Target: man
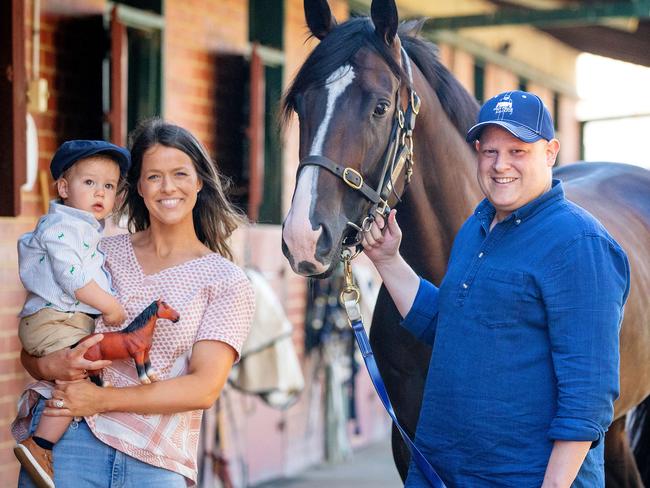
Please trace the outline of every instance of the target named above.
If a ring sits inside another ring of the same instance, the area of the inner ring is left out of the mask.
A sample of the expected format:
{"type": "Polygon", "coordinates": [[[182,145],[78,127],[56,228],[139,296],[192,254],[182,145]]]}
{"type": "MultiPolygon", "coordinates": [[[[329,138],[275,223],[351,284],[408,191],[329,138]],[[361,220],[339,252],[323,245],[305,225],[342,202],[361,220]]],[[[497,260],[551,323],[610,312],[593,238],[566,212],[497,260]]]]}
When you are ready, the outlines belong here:
{"type": "MultiPolygon", "coordinates": [[[[555,139],[552,118],[540,98],[528,92],[510,91],[490,99],[481,109],[478,123],[468,131],[467,140],[474,143],[478,154],[478,182],[486,197],[458,233],[450,257],[447,272],[439,288],[417,276],[398,253],[401,233],[393,210],[384,229],[382,218],[364,238],[365,252],[377,268],[402,317],[402,325],[433,348],[415,441],[449,487],[604,487],[603,436],[613,417],[613,404],[618,395],[618,333],[629,288],[629,267],[625,253],[597,220],[586,211],[565,199],[561,181],[552,179],[552,170],[561,144],[555,139]]],[[[429,486],[412,462],[405,486],[429,486]]]]}

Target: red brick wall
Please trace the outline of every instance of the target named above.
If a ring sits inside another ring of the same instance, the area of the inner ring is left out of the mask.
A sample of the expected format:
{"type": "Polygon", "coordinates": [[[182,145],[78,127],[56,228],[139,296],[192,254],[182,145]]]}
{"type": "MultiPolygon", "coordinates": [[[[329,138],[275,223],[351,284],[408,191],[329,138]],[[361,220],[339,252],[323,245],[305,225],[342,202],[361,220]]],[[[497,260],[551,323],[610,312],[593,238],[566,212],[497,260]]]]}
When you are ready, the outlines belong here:
{"type": "MultiPolygon", "coordinates": [[[[215,130],[218,114],[215,99],[216,56],[221,53],[241,54],[248,51],[248,2],[244,0],[166,0],[165,4],[164,61],[164,117],[193,131],[212,153],[215,149],[215,130]]],[[[91,99],[97,87],[84,91],[83,84],[86,79],[69,60],[79,55],[65,48],[79,42],[65,29],[69,20],[101,15],[105,8],[105,0],[42,0],[41,27],[41,77],[47,78],[51,94],[47,112],[34,116],[38,130],[39,168],[47,169],[54,150],[67,137],[89,137],[81,132],[87,128],[83,123],[84,98],[91,99]]],[[[17,274],[16,240],[23,233],[31,230],[42,211],[41,191],[38,182],[32,191],[23,192],[21,215],[15,218],[0,218],[0,306],[0,454],[0,477],[3,486],[15,486],[18,468],[12,452],[13,440],[9,433],[9,424],[15,414],[15,405],[24,385],[30,380],[19,364],[19,345],[16,335],[17,317],[25,295],[17,274]]],[[[255,266],[271,280],[295,328],[294,341],[302,358],[303,328],[307,284],[305,279],[294,274],[281,254],[279,226],[257,226],[249,230],[242,229],[234,236],[233,247],[240,263],[255,266]]],[[[285,0],[285,87],[316,41],[305,42],[307,31],[305,27],[301,0],[285,0]]],[[[281,446],[299,453],[303,447],[322,447],[319,436],[307,438],[302,428],[306,425],[307,398],[286,416],[287,430],[282,436],[281,446]]],[[[284,135],[284,214],[288,208],[293,189],[298,150],[298,131],[296,123],[284,135]]],[[[31,2],[26,2],[27,10],[25,21],[27,61],[31,62],[31,2]]],[[[336,17],[343,21],[348,13],[347,0],[331,0],[336,17]]],[[[290,467],[279,465],[266,472],[280,474],[290,467]]],[[[251,478],[264,478],[264,472],[251,473],[251,478]]],[[[291,470],[302,464],[293,457],[291,470]]]]}
{"type": "Polygon", "coordinates": [[[215,118],[220,115],[216,113],[215,96],[215,78],[216,74],[215,57],[218,52],[231,52],[242,53],[246,50],[248,38],[248,2],[244,0],[221,0],[217,2],[209,0],[191,0],[187,1],[166,1],[165,60],[165,117],[193,132],[210,150],[214,150],[215,118]]]}
{"type": "MultiPolygon", "coordinates": [[[[21,213],[16,218],[0,218],[0,317],[0,477],[3,486],[16,486],[18,469],[12,450],[14,442],[9,431],[9,425],[16,412],[16,401],[29,378],[20,365],[19,358],[20,345],[17,336],[18,313],[22,306],[25,294],[18,276],[16,242],[20,235],[33,229],[38,216],[42,213],[43,203],[40,186],[37,180],[32,191],[23,191],[21,213]]],[[[61,72],[57,72],[65,58],[65,53],[55,43],[61,24],[73,13],[78,16],[81,9],[85,15],[101,12],[104,1],[86,1],[81,8],[69,1],[43,0],[41,17],[40,76],[47,79],[51,95],[46,113],[34,115],[38,136],[38,152],[39,168],[48,169],[51,156],[61,140],[63,132],[73,131],[81,125],[75,122],[74,112],[70,117],[63,117],[58,108],[61,103],[74,103],[79,84],[66,84],[61,72]]],[[[26,46],[27,74],[31,76],[32,44],[31,40],[32,14],[32,2],[26,2],[25,34],[27,41],[26,46]]]]}

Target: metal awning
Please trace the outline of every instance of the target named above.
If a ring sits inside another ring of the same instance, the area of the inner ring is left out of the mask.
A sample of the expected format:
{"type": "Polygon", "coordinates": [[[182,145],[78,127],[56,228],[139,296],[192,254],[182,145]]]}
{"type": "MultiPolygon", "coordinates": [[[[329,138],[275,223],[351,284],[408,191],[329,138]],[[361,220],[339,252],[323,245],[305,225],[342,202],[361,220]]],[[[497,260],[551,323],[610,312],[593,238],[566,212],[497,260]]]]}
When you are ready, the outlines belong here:
{"type": "Polygon", "coordinates": [[[426,31],[453,30],[465,28],[507,25],[531,25],[552,36],[575,49],[642,65],[650,66],[650,0],[598,0],[594,1],[530,0],[488,0],[498,8],[493,12],[470,15],[430,18],[425,27],[426,31]]]}

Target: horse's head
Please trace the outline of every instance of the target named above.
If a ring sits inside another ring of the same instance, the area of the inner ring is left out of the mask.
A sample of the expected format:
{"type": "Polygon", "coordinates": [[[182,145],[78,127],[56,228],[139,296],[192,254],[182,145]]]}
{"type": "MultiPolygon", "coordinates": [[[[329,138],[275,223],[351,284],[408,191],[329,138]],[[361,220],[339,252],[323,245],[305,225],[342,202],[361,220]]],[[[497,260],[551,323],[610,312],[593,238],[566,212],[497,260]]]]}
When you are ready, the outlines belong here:
{"type": "Polygon", "coordinates": [[[180,314],[166,303],[165,301],[161,300],[157,300],[156,305],[157,303],[157,309],[156,314],[157,318],[167,319],[175,323],[180,319],[180,314]]]}
{"type": "Polygon", "coordinates": [[[394,0],[372,0],[371,18],[356,18],[340,25],[336,24],[326,0],[305,0],[305,15],[312,34],[321,40],[299,71],[285,97],[284,108],[287,117],[293,110],[298,114],[300,133],[299,166],[292,204],[283,225],[283,251],[295,272],[307,276],[326,276],[334,269],[343,248],[357,244],[361,235],[372,223],[375,211],[385,209],[387,200],[402,193],[406,173],[410,172],[410,130],[420,104],[410,85],[410,64],[397,36],[398,18],[394,0]]]}

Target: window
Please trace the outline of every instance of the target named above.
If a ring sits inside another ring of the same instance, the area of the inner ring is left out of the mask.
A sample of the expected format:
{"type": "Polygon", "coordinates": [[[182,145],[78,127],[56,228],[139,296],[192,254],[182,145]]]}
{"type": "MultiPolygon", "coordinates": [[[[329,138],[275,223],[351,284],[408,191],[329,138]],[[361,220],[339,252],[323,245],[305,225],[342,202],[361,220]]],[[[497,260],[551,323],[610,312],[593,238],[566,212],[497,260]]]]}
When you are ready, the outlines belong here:
{"type": "Polygon", "coordinates": [[[249,41],[256,42],[261,45],[279,50],[283,49],[284,0],[249,0],[249,41]]]}
{"type": "Polygon", "coordinates": [[[134,129],[138,122],[143,119],[161,114],[162,110],[161,102],[162,98],[162,70],[161,55],[162,33],[159,29],[147,29],[128,27],[127,30],[129,66],[128,71],[127,122],[128,133],[134,129]]]}
{"type": "Polygon", "coordinates": [[[554,123],[554,128],[557,132],[559,126],[560,110],[560,94],[557,92],[553,92],[552,109],[552,115],[554,123]]]}
{"type": "Polygon", "coordinates": [[[112,8],[105,18],[105,24],[110,33],[111,47],[106,53],[103,70],[104,84],[103,105],[105,113],[110,114],[104,125],[104,137],[117,144],[126,145],[126,135],[134,128],[140,120],[157,115],[163,115],[163,65],[162,50],[164,30],[164,19],[161,13],[162,8],[160,0],[130,0],[116,4],[108,4],[112,8]]]}
{"type": "Polygon", "coordinates": [[[473,77],[474,79],[474,96],[481,105],[484,101],[485,79],[485,66],[483,60],[475,60],[473,77]]]}
{"type": "Polygon", "coordinates": [[[282,92],[283,66],[284,0],[250,0],[249,5],[249,42],[260,44],[258,51],[264,65],[264,82],[265,86],[264,105],[264,159],[262,195],[258,213],[258,221],[262,223],[280,224],[282,220],[282,177],[283,173],[281,140],[277,122],[278,105],[282,92]]]}
{"type": "Polygon", "coordinates": [[[3,112],[3,121],[0,125],[0,143],[3,149],[0,153],[0,170],[2,174],[0,186],[0,216],[17,216],[20,212],[20,186],[25,180],[26,139],[26,100],[23,88],[26,84],[25,58],[24,1],[5,1],[0,3],[0,106],[3,112]]]}
{"type": "Polygon", "coordinates": [[[529,90],[528,89],[528,79],[527,79],[523,77],[519,77],[518,80],[518,90],[525,91],[529,90]]]}

